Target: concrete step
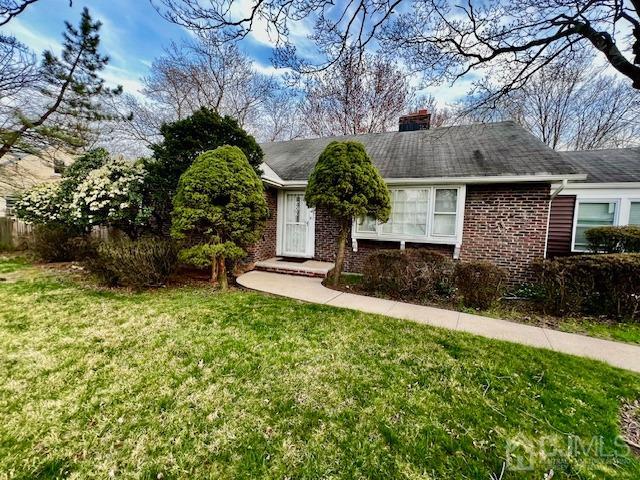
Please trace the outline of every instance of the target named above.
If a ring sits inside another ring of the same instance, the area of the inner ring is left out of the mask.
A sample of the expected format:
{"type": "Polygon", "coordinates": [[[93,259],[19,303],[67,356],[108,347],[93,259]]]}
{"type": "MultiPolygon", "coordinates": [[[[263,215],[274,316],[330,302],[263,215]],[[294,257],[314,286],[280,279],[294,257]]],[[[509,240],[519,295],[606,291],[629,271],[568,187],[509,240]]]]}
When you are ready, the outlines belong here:
{"type": "Polygon", "coordinates": [[[335,265],[329,262],[324,262],[308,259],[302,261],[280,257],[274,257],[263,261],[256,262],[256,270],[293,275],[312,277],[325,278],[328,273],[335,265]]]}

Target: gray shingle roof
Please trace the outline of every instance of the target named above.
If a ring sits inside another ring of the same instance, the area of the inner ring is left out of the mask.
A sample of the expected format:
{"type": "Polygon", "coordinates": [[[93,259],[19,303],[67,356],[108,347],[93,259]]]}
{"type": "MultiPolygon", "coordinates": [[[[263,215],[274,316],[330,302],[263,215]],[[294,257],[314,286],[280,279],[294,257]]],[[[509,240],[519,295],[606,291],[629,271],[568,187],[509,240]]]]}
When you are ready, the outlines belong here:
{"type": "Polygon", "coordinates": [[[578,170],[587,174],[587,179],[582,182],[589,183],[630,182],[640,182],[640,148],[627,148],[623,149],[612,149],[565,152],[560,152],[563,158],[570,162],[578,170]]]}
{"type": "Polygon", "coordinates": [[[324,147],[332,141],[356,140],[363,143],[373,162],[385,178],[421,178],[499,176],[564,175],[579,173],[555,151],[544,144],[531,134],[511,121],[495,123],[448,127],[427,130],[319,138],[267,143],[261,145],[265,154],[264,162],[284,181],[307,180],[324,147]]]}

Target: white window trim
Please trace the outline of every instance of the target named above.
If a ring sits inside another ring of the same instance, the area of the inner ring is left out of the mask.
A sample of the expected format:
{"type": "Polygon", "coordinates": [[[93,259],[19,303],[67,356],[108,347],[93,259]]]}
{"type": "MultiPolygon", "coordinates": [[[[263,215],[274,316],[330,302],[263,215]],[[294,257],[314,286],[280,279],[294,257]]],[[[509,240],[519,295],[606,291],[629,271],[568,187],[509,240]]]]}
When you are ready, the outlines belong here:
{"type": "MultiPolygon", "coordinates": [[[[605,197],[587,197],[577,196],[574,208],[572,233],[571,248],[572,252],[580,253],[589,252],[588,248],[584,248],[576,247],[575,243],[578,219],[579,204],[584,203],[615,203],[615,212],[613,222],[613,226],[626,225],[627,223],[621,223],[622,213],[622,208],[621,206],[625,199],[629,203],[628,199],[605,197]]],[[[627,222],[629,217],[629,210],[627,207],[626,216],[627,222]]]]}
{"type": "Polygon", "coordinates": [[[353,219],[352,232],[352,239],[357,241],[361,239],[383,241],[440,244],[454,245],[459,246],[462,241],[466,189],[465,185],[459,185],[429,184],[427,185],[414,185],[410,186],[390,185],[389,190],[420,190],[429,189],[429,208],[427,216],[427,235],[411,235],[392,233],[383,233],[381,227],[382,223],[376,222],[376,232],[357,232],[357,219],[353,219]],[[431,234],[431,230],[433,225],[433,219],[435,212],[435,195],[436,189],[457,189],[456,223],[454,235],[441,235],[431,234]]]}

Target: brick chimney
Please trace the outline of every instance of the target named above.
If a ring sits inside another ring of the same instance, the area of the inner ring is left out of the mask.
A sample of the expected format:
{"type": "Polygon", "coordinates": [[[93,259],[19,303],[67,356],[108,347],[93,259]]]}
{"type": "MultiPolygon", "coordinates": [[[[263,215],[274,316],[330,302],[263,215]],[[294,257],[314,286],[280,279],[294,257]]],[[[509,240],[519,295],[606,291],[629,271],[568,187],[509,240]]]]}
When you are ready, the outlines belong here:
{"type": "Polygon", "coordinates": [[[430,128],[431,115],[427,109],[421,109],[416,112],[401,116],[399,119],[399,131],[401,132],[408,131],[425,130],[430,128]]]}

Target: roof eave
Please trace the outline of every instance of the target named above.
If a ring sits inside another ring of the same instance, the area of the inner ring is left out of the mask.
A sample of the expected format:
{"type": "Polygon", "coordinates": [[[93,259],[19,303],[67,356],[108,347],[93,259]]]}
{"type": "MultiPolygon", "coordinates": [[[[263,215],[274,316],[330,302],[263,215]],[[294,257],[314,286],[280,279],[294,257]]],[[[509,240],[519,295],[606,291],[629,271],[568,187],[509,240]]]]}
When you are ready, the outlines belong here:
{"type": "MultiPolygon", "coordinates": [[[[390,185],[449,184],[487,184],[510,183],[554,182],[566,180],[569,181],[575,181],[586,180],[587,174],[560,174],[548,175],[543,175],[483,176],[449,177],[433,177],[411,178],[384,178],[385,182],[390,185]]],[[[307,184],[307,180],[284,180],[280,177],[269,167],[268,175],[263,174],[263,181],[269,185],[280,188],[304,188],[307,184]]]]}

